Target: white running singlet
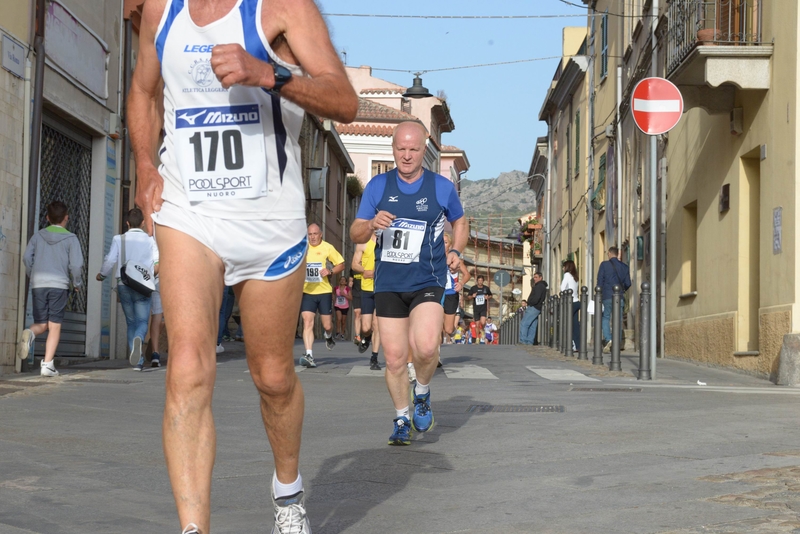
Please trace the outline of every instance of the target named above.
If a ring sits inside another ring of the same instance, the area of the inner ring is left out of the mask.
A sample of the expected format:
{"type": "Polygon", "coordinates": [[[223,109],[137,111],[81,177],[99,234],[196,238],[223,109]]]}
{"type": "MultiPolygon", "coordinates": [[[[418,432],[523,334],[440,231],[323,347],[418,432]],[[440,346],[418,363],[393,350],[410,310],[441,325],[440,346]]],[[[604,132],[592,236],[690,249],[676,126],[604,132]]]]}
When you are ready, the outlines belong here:
{"type": "Polygon", "coordinates": [[[305,215],[305,200],[300,163],[300,149],[298,140],[305,111],[293,103],[255,87],[235,86],[225,90],[214,75],[210,62],[214,45],[238,43],[253,56],[263,61],[273,61],[290,69],[295,76],[305,75],[300,67],[283,62],[272,51],[264,35],[261,23],[262,0],[239,0],[233,9],[220,19],[203,27],[196,26],[189,15],[188,0],[168,0],[156,37],[155,43],[164,79],[164,120],[165,138],[159,154],[162,163],[159,170],[164,180],[163,200],[206,216],[227,219],[303,219],[305,215]]]}

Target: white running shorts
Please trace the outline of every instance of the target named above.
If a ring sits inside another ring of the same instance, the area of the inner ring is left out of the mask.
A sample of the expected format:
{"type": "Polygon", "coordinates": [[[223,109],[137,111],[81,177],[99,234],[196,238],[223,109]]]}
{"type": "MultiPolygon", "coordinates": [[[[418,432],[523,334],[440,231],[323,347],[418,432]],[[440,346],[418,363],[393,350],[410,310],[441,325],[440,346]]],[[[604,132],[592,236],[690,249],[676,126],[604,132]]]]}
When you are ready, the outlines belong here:
{"type": "Polygon", "coordinates": [[[239,220],[207,217],[165,201],[160,211],[152,215],[156,225],[169,227],[191,236],[214,252],[224,262],[224,282],[226,286],[233,286],[245,280],[278,280],[292,273],[303,264],[307,247],[307,229],[305,219],[277,220],[239,220]]]}

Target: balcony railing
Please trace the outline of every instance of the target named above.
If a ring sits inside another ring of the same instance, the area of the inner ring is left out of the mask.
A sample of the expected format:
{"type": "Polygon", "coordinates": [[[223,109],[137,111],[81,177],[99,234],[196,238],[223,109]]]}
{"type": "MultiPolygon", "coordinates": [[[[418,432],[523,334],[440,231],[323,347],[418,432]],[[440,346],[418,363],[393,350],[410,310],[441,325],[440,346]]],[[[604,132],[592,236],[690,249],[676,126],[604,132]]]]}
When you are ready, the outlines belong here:
{"type": "Polygon", "coordinates": [[[741,46],[761,44],[762,33],[761,26],[762,0],[672,0],[668,10],[668,43],[667,72],[672,73],[697,46],[706,45],[741,46]]]}

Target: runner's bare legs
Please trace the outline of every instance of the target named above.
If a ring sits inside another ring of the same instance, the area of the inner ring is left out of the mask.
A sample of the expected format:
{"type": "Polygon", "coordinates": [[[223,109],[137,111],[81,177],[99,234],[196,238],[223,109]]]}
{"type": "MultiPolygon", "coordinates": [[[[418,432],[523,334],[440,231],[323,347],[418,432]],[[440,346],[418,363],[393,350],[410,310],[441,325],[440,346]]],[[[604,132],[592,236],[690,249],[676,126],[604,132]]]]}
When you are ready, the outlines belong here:
{"type": "Polygon", "coordinates": [[[161,250],[160,265],[161,290],[169,343],[169,363],[166,376],[166,399],[163,422],[163,448],[181,526],[194,522],[204,532],[210,531],[210,505],[211,479],[216,449],[216,436],[211,405],[216,374],[216,359],[215,348],[223,286],[223,263],[212,251],[190,236],[171,228],[160,226],[157,232],[158,245],[161,250]]]}

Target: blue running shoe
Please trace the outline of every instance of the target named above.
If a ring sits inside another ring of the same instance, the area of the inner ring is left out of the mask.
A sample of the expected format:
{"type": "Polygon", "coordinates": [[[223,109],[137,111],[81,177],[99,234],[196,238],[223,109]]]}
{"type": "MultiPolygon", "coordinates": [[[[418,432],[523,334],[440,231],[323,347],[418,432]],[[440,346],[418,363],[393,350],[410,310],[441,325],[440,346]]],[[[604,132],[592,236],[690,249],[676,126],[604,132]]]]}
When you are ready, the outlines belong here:
{"type": "Polygon", "coordinates": [[[432,429],[435,423],[433,413],[430,406],[430,391],[423,395],[415,395],[415,388],[416,382],[411,387],[413,405],[412,422],[412,428],[419,432],[426,432],[432,429]]]}
{"type": "Polygon", "coordinates": [[[389,439],[388,444],[395,446],[411,445],[411,427],[408,418],[402,416],[394,419],[394,430],[389,439]]]}

